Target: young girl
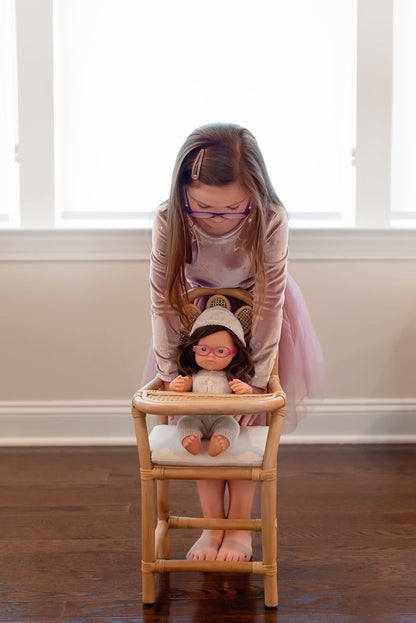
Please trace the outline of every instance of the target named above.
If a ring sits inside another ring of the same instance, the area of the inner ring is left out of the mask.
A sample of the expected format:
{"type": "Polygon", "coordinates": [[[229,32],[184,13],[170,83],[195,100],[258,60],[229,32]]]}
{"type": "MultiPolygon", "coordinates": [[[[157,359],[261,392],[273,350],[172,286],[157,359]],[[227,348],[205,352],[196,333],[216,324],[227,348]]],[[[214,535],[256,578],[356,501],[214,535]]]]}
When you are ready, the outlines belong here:
{"type": "MultiPolygon", "coordinates": [[[[255,372],[250,384],[255,392],[264,392],[279,345],[279,373],[282,386],[288,397],[288,408],[283,430],[288,433],[296,428],[298,416],[295,403],[310,394],[321,374],[322,356],[304,301],[295,283],[287,276],[288,234],[287,215],[270,181],[262,155],[253,136],[247,129],[231,124],[214,124],[201,127],[190,135],[179,152],[174,169],[169,200],[159,207],[154,224],[150,274],[155,365],[157,374],[165,383],[166,389],[178,373],[176,355],[185,304],[182,295],[192,287],[232,288],[237,287],[252,291],[254,298],[254,326],[250,346],[255,372]]],[[[187,559],[249,560],[252,552],[250,532],[205,530],[187,555],[187,559]]],[[[197,481],[203,514],[207,517],[225,518],[224,497],[226,481],[197,481]]],[[[249,518],[256,484],[246,481],[230,481],[227,517],[232,518],[249,518]]],[[[261,423],[255,414],[235,416],[241,427],[261,423]]],[[[149,361],[145,375],[146,379],[153,364],[149,361]]]]}
{"type": "MultiPolygon", "coordinates": [[[[178,357],[179,371],[187,376],[178,376],[168,385],[171,391],[185,392],[193,390],[197,392],[250,394],[254,391],[248,383],[254,373],[254,369],[249,351],[246,346],[243,328],[232,312],[222,307],[211,307],[202,312],[194,323],[189,336],[180,344],[178,357]]],[[[233,416],[225,415],[216,416],[181,416],[177,425],[182,444],[187,451],[195,455],[201,451],[201,437],[210,437],[208,452],[213,458],[228,448],[238,438],[240,426],[233,416]]]]}

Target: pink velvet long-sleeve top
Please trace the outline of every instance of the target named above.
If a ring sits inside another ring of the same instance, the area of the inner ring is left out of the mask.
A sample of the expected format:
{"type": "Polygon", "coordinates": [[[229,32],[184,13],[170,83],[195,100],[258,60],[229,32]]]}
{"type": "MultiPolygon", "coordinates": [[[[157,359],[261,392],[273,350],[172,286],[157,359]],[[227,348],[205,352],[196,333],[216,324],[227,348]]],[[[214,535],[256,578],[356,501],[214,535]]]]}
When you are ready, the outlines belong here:
{"type": "MultiPolygon", "coordinates": [[[[265,269],[267,290],[260,318],[250,342],[250,348],[255,368],[255,375],[250,384],[262,388],[266,387],[276,355],[281,331],[283,305],[287,271],[288,239],[288,229],[287,218],[284,208],[273,206],[267,212],[265,243],[265,269]]],[[[255,280],[245,242],[244,231],[245,220],[237,225],[232,231],[224,235],[216,235],[204,232],[195,220],[188,216],[192,242],[192,263],[186,264],[185,273],[190,288],[198,286],[214,288],[241,288],[251,291],[254,295],[254,308],[257,302],[255,280]]],[[[178,374],[176,356],[179,339],[180,322],[177,312],[165,305],[166,292],[167,240],[169,233],[167,227],[167,207],[164,203],[158,210],[154,224],[150,271],[152,324],[154,347],[157,364],[157,374],[163,381],[172,381],[178,374]]]]}

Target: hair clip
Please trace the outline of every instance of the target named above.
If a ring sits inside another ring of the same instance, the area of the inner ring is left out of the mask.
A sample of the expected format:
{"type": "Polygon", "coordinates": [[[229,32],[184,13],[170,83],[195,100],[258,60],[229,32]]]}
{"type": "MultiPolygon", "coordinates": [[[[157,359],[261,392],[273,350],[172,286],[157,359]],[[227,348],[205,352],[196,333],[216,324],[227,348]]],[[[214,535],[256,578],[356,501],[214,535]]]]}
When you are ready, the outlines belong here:
{"type": "Polygon", "coordinates": [[[202,147],[195,159],[192,169],[191,176],[193,180],[198,180],[199,178],[201,168],[205,150],[202,147]]]}

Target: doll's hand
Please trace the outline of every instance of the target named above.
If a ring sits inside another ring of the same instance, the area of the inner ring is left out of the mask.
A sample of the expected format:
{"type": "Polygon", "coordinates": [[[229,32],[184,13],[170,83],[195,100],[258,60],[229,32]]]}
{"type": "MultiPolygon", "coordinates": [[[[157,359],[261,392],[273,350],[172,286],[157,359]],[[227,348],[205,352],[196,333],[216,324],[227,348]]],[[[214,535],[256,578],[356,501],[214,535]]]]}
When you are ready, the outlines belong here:
{"type": "Polygon", "coordinates": [[[238,379],[232,379],[234,380],[228,382],[233,392],[237,394],[252,394],[253,392],[253,387],[248,384],[238,379]]]}
{"type": "Polygon", "coordinates": [[[182,376],[180,375],[170,382],[169,387],[169,391],[181,392],[185,392],[190,391],[192,385],[192,381],[191,377],[187,376],[182,376]]]}

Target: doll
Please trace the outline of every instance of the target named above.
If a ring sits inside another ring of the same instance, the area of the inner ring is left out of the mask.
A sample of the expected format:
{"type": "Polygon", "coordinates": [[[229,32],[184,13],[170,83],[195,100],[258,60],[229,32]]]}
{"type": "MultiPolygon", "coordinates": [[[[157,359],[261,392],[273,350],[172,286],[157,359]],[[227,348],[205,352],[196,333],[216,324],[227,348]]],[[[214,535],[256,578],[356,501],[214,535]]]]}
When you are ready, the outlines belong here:
{"type": "MultiPolygon", "coordinates": [[[[189,335],[179,347],[178,360],[180,375],[169,384],[169,390],[180,392],[204,392],[248,394],[254,392],[248,382],[254,374],[254,368],[249,351],[246,345],[242,326],[233,313],[222,307],[211,307],[202,312],[195,322],[189,335]]],[[[192,454],[197,455],[201,449],[201,437],[211,438],[208,448],[209,456],[216,456],[228,448],[238,437],[240,425],[232,415],[206,416],[182,416],[179,420],[177,426],[183,447],[192,454]]]]}

